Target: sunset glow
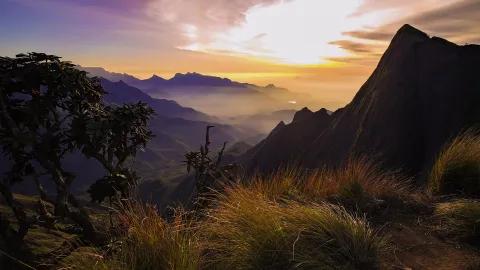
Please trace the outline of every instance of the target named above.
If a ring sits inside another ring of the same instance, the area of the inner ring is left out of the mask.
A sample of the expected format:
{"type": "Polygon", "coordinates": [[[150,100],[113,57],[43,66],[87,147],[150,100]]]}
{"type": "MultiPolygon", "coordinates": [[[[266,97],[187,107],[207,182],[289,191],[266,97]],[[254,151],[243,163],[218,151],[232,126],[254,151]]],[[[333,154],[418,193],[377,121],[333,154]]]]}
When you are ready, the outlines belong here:
{"type": "Polygon", "coordinates": [[[349,101],[361,83],[374,68],[396,29],[405,23],[410,23],[434,35],[440,35],[459,43],[480,43],[479,8],[471,8],[480,2],[473,0],[424,1],[402,0],[377,1],[369,0],[318,1],[314,0],[177,0],[113,1],[7,0],[0,3],[0,55],[12,56],[20,52],[41,51],[58,55],[84,66],[101,66],[111,71],[131,74],[145,79],[155,73],[169,78],[178,72],[196,72],[213,75],[219,75],[246,82],[265,84],[272,83],[288,88],[292,91],[308,92],[319,103],[337,107],[349,101]]]}

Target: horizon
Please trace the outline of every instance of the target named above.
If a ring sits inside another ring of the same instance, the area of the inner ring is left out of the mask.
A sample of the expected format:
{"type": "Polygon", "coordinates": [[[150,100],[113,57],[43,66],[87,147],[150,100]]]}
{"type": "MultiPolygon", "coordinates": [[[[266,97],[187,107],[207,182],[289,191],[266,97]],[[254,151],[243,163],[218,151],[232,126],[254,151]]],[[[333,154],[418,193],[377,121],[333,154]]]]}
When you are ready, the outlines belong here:
{"type": "Polygon", "coordinates": [[[1,56],[13,56],[18,53],[34,51],[58,55],[64,59],[85,67],[101,67],[110,72],[129,74],[141,79],[149,78],[154,74],[167,79],[178,73],[195,72],[263,86],[270,84],[286,88],[293,92],[308,94],[317,106],[336,109],[348,103],[375,67],[395,32],[404,24],[410,24],[432,36],[440,36],[458,44],[480,43],[480,27],[476,20],[480,15],[480,2],[473,0],[425,1],[396,1],[348,0],[333,4],[319,1],[299,0],[200,1],[190,2],[184,0],[108,1],[9,0],[0,4],[0,8],[5,14],[0,19],[3,26],[0,31],[3,46],[0,50],[1,56]]]}

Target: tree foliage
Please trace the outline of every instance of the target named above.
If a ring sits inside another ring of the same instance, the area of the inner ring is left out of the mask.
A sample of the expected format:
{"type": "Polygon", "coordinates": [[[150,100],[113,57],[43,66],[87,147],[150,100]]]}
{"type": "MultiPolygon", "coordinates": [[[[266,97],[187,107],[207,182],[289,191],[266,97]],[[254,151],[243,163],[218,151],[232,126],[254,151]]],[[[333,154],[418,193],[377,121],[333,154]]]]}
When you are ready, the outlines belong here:
{"type": "Polygon", "coordinates": [[[64,169],[62,162],[66,154],[79,151],[87,157],[96,159],[108,170],[108,175],[92,186],[92,198],[97,201],[102,201],[104,197],[111,196],[115,189],[126,195],[127,186],[122,182],[135,183],[136,173],[124,166],[125,161],[136,154],[138,148],[145,145],[152,135],[146,125],[153,111],[142,103],[126,105],[115,107],[104,104],[102,97],[105,93],[98,79],[88,77],[86,72],[79,70],[69,62],[61,61],[59,57],[40,53],[19,54],[14,58],[0,57],[0,145],[3,153],[13,165],[2,180],[0,191],[15,213],[20,225],[19,234],[25,235],[29,222],[11,194],[10,187],[17,182],[32,178],[37,185],[41,198],[47,198],[37,178],[46,177],[52,180],[56,188],[54,216],[63,218],[67,217],[80,224],[86,234],[93,235],[95,230],[84,210],[68,190],[75,179],[75,174],[64,169]]]}

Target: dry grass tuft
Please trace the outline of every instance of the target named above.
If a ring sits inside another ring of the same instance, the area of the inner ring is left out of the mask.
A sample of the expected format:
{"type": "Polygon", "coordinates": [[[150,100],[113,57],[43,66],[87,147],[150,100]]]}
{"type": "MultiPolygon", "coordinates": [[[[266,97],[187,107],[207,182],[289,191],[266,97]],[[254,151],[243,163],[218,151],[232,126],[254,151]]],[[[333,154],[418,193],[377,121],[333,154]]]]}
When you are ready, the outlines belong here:
{"type": "Polygon", "coordinates": [[[124,207],[120,217],[121,225],[127,228],[126,237],[120,253],[117,257],[120,258],[127,269],[199,269],[201,262],[201,249],[194,222],[190,220],[184,212],[180,211],[176,213],[172,221],[168,222],[159,215],[157,209],[153,207],[133,203],[124,207]]]}
{"type": "Polygon", "coordinates": [[[320,169],[307,172],[297,169],[288,168],[266,176],[257,176],[252,180],[246,182],[245,186],[258,192],[273,200],[287,201],[292,200],[303,202],[315,202],[319,203],[325,201],[338,202],[349,208],[356,208],[365,211],[374,206],[377,206],[382,203],[389,206],[394,203],[405,201],[419,201],[418,194],[411,187],[409,178],[396,171],[390,171],[384,170],[372,162],[365,159],[359,159],[355,160],[351,160],[342,167],[337,169],[320,169]]]}
{"type": "Polygon", "coordinates": [[[122,209],[119,213],[119,229],[124,232],[118,250],[114,250],[109,256],[103,256],[93,253],[89,256],[77,256],[69,260],[70,267],[67,269],[87,269],[140,270],[169,269],[176,270],[199,270],[202,259],[200,242],[194,222],[190,220],[184,212],[180,210],[176,213],[171,222],[168,222],[159,215],[157,209],[149,205],[137,203],[125,203],[122,209]]]}
{"type": "Polygon", "coordinates": [[[441,230],[442,231],[469,241],[477,245],[480,243],[480,201],[470,200],[456,200],[451,202],[439,203],[436,207],[435,212],[436,216],[442,221],[441,230]]]}
{"type": "Polygon", "coordinates": [[[373,230],[365,219],[348,213],[344,208],[327,203],[315,204],[303,204],[293,201],[280,203],[270,200],[263,194],[239,185],[228,189],[216,208],[211,211],[205,224],[203,232],[206,240],[210,267],[214,269],[290,269],[294,268],[305,269],[375,269],[378,264],[378,256],[385,247],[385,240],[373,230]]]}
{"type": "Polygon", "coordinates": [[[434,194],[461,194],[476,197],[480,197],[480,138],[479,131],[470,129],[456,137],[450,144],[445,147],[438,157],[432,168],[429,178],[429,190],[434,194]]]}

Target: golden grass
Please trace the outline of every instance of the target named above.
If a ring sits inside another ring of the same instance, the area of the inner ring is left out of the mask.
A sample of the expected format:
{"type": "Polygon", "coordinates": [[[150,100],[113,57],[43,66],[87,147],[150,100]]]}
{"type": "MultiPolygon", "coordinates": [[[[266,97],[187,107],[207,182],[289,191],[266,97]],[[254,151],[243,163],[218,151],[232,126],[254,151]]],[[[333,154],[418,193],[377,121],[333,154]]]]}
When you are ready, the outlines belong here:
{"type": "Polygon", "coordinates": [[[480,196],[480,136],[478,131],[470,129],[458,136],[442,150],[433,166],[429,176],[429,189],[432,194],[462,194],[470,196],[480,196]]]}
{"type": "Polygon", "coordinates": [[[122,226],[128,228],[125,241],[121,252],[118,256],[127,269],[181,269],[185,270],[189,269],[193,270],[199,268],[201,263],[201,252],[200,245],[195,228],[195,223],[188,218],[186,214],[181,211],[176,214],[171,222],[167,222],[160,216],[155,208],[134,203],[129,205],[125,206],[120,216],[122,226]]]}
{"type": "Polygon", "coordinates": [[[376,164],[365,159],[358,159],[347,162],[343,167],[336,169],[318,169],[307,172],[299,169],[287,168],[266,176],[255,176],[252,180],[246,181],[244,185],[249,188],[257,191],[274,200],[292,200],[314,202],[322,202],[326,200],[340,202],[347,206],[352,206],[364,208],[369,204],[381,201],[404,200],[417,200],[416,196],[419,195],[410,187],[410,179],[398,172],[394,171],[383,170],[376,164]]]}
{"type": "Polygon", "coordinates": [[[114,250],[110,256],[105,256],[95,253],[91,253],[90,256],[79,256],[66,262],[70,264],[70,269],[87,269],[82,267],[87,266],[91,269],[101,270],[105,269],[124,270],[154,270],[158,269],[181,270],[193,270],[200,269],[202,259],[201,254],[201,248],[195,223],[188,218],[186,213],[180,210],[174,216],[172,221],[167,221],[160,216],[156,208],[149,205],[138,203],[125,203],[119,213],[119,229],[124,231],[117,251],[114,250]]]}
{"type": "Polygon", "coordinates": [[[380,200],[395,200],[412,199],[408,179],[397,173],[383,170],[373,163],[362,159],[350,162],[337,170],[327,170],[303,171],[299,169],[286,169],[267,176],[256,176],[251,179],[227,186],[223,190],[216,193],[210,208],[205,210],[200,219],[193,221],[180,212],[170,221],[164,220],[154,208],[136,203],[126,204],[119,214],[120,226],[124,231],[120,250],[105,258],[93,256],[99,269],[108,264],[113,269],[290,269],[377,269],[380,258],[387,246],[385,238],[372,228],[366,218],[349,208],[351,202],[357,206],[380,200]]]}
{"type": "Polygon", "coordinates": [[[441,230],[471,241],[479,246],[480,240],[480,201],[463,199],[461,200],[455,200],[450,202],[440,203],[435,207],[435,215],[442,221],[441,230]]]}
{"type": "Polygon", "coordinates": [[[265,195],[254,190],[239,185],[228,189],[216,208],[211,211],[203,227],[203,233],[206,240],[206,246],[209,256],[209,267],[215,269],[290,269],[294,268],[305,269],[376,269],[379,255],[385,248],[385,239],[373,230],[364,218],[350,214],[342,207],[326,203],[314,204],[305,204],[293,201],[279,203],[268,199],[265,195]]]}

